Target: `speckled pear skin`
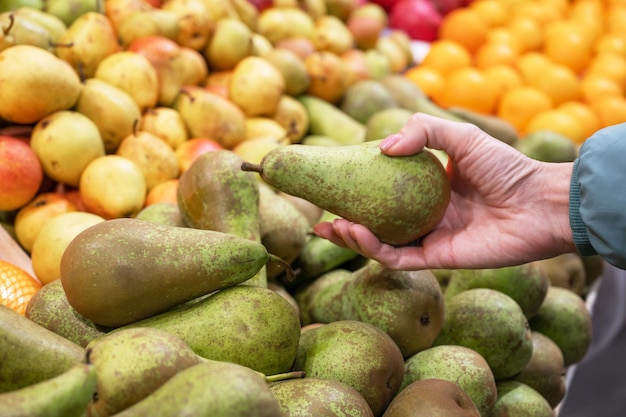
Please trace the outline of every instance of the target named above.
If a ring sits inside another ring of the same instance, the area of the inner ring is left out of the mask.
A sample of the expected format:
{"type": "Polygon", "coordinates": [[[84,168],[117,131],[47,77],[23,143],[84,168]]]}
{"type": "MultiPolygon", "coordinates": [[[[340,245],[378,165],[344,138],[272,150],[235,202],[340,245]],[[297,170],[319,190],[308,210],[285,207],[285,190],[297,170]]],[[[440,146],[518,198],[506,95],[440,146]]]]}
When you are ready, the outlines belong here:
{"type": "Polygon", "coordinates": [[[350,385],[335,380],[310,377],[290,379],[273,383],[270,387],[280,406],[285,416],[345,417],[375,417],[369,405],[360,393],[350,385]]]}
{"type": "Polygon", "coordinates": [[[116,417],[188,416],[201,417],[282,417],[278,403],[264,377],[247,367],[232,363],[216,361],[208,361],[187,368],[179,372],[146,398],[116,415],[116,417]]]}
{"type": "Polygon", "coordinates": [[[386,156],[379,148],[380,140],[361,144],[330,147],[296,144],[279,147],[266,154],[259,165],[243,164],[241,169],[257,171],[266,182],[280,191],[302,198],[328,211],[353,222],[366,226],[383,242],[394,245],[404,245],[413,242],[427,233],[440,221],[450,200],[450,184],[445,170],[435,155],[426,150],[410,156],[386,156]]]}
{"type": "Polygon", "coordinates": [[[269,261],[269,255],[262,244],[249,239],[221,232],[163,225],[130,218],[121,218],[105,221],[80,233],[67,247],[61,261],[61,281],[70,305],[80,314],[97,324],[109,327],[117,327],[146,318],[203,295],[244,282],[256,274],[269,261]]]}
{"type": "Polygon", "coordinates": [[[87,344],[90,359],[96,370],[97,388],[98,395],[91,400],[88,406],[89,416],[94,417],[111,416],[133,405],[149,395],[169,379],[185,368],[207,361],[198,355],[181,339],[172,334],[154,328],[133,328],[113,331],[87,344]]]}

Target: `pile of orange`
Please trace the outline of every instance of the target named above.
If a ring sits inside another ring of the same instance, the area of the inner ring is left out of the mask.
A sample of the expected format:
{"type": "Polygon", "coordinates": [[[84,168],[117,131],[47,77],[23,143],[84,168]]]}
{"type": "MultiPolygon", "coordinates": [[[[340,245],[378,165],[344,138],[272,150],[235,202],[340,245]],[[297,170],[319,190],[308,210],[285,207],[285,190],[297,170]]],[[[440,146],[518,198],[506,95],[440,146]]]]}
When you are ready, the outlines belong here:
{"type": "Polygon", "coordinates": [[[439,38],[433,43],[421,62],[407,71],[405,75],[442,107],[460,106],[485,114],[496,115],[513,125],[521,136],[539,130],[552,130],[566,135],[580,144],[592,133],[600,128],[626,121],[626,0],[475,0],[466,7],[457,9],[444,16],[439,32],[439,38]]]}

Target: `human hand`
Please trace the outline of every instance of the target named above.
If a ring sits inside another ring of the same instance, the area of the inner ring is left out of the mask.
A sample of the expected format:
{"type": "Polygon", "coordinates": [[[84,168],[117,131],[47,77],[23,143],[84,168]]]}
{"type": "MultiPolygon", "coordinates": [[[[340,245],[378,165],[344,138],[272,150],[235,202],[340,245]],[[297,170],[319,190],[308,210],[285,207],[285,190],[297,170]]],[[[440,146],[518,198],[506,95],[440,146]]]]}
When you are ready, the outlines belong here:
{"type": "Polygon", "coordinates": [[[397,247],[382,243],[365,227],[343,219],[319,223],[313,228],[316,234],[341,246],[349,247],[366,257],[380,262],[389,268],[407,270],[451,268],[492,268],[519,264],[550,257],[574,250],[569,222],[569,186],[573,163],[544,163],[529,158],[514,148],[490,136],[471,124],[453,122],[417,112],[399,132],[386,138],[380,145],[381,151],[390,156],[411,155],[427,148],[445,150],[452,162],[451,185],[452,190],[451,201],[440,223],[416,245],[397,247]]]}

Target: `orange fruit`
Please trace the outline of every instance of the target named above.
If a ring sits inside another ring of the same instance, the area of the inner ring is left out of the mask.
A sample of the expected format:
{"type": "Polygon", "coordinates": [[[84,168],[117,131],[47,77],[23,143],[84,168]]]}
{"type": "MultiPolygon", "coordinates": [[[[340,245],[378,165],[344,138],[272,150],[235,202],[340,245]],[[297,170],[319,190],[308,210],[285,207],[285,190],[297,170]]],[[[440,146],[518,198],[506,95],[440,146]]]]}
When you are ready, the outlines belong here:
{"type": "Polygon", "coordinates": [[[497,27],[503,25],[508,21],[510,13],[508,7],[498,0],[478,0],[470,3],[469,7],[473,9],[480,17],[485,22],[491,27],[497,27]]]}
{"type": "Polygon", "coordinates": [[[432,42],[420,65],[427,66],[436,70],[444,76],[453,70],[464,67],[468,67],[472,65],[472,56],[468,50],[462,45],[456,41],[440,39],[432,42]]]}
{"type": "Polygon", "coordinates": [[[567,112],[557,109],[551,109],[539,113],[530,119],[526,127],[526,133],[528,134],[539,131],[544,131],[546,130],[556,132],[565,135],[573,141],[577,143],[583,142],[586,138],[582,124],[575,116],[567,112]]]}
{"type": "Polygon", "coordinates": [[[543,53],[554,62],[565,65],[572,69],[575,73],[580,73],[589,63],[592,53],[592,49],[593,43],[583,35],[580,31],[574,24],[569,22],[560,21],[550,25],[546,29],[544,38],[543,53]]]}
{"type": "Polygon", "coordinates": [[[507,24],[506,27],[510,30],[521,46],[523,52],[537,50],[543,45],[543,31],[538,23],[534,20],[530,18],[521,16],[521,17],[512,18],[507,24]]]}
{"type": "Polygon", "coordinates": [[[598,130],[600,126],[599,118],[590,106],[584,103],[577,101],[569,101],[562,104],[556,109],[568,113],[577,119],[581,123],[583,132],[582,136],[586,139],[598,130]]]}
{"type": "Polygon", "coordinates": [[[444,76],[436,69],[425,65],[418,65],[411,68],[404,73],[405,77],[414,83],[428,96],[432,98],[438,96],[443,89],[445,82],[444,76]]]}
{"type": "Polygon", "coordinates": [[[587,73],[580,81],[582,100],[587,103],[591,103],[599,98],[607,96],[622,96],[623,92],[622,89],[617,82],[613,79],[601,74],[587,73]]]}
{"type": "Polygon", "coordinates": [[[535,80],[543,76],[544,72],[552,63],[548,57],[542,53],[535,51],[530,51],[521,55],[516,62],[515,66],[521,75],[525,83],[531,84],[535,80]]]}
{"type": "Polygon", "coordinates": [[[626,98],[619,96],[605,96],[591,103],[591,107],[599,118],[600,128],[626,122],[626,98]]]}
{"type": "Polygon", "coordinates": [[[537,22],[541,26],[559,19],[563,16],[557,7],[550,4],[537,1],[527,1],[514,5],[511,11],[511,17],[514,18],[520,17],[521,18],[529,18],[537,22]]]}
{"type": "Polygon", "coordinates": [[[177,204],[178,202],[177,198],[178,184],[178,178],[171,179],[161,182],[150,189],[146,195],[145,207],[146,206],[159,203],[168,203],[177,204]]]}
{"type": "Polygon", "coordinates": [[[486,68],[483,71],[486,77],[499,86],[502,93],[513,87],[524,84],[521,75],[513,66],[500,64],[501,65],[493,65],[486,68]]]}
{"type": "Polygon", "coordinates": [[[594,52],[598,54],[605,53],[603,52],[617,54],[626,57],[626,38],[621,37],[617,35],[609,33],[603,33],[598,39],[594,45],[594,52]]]}
{"type": "Polygon", "coordinates": [[[615,5],[607,8],[606,17],[605,32],[617,35],[623,38],[626,38],[626,5],[615,5]]]}
{"type": "Polygon", "coordinates": [[[13,264],[6,261],[0,260],[0,303],[23,315],[29,301],[32,297],[42,286],[40,282],[21,268],[13,264]]]}
{"type": "Polygon", "coordinates": [[[485,43],[479,47],[475,54],[474,61],[476,66],[483,69],[494,65],[503,64],[512,65],[516,62],[518,55],[517,49],[510,44],[501,42],[492,41],[485,43]]]}
{"type": "Polygon", "coordinates": [[[474,67],[468,67],[464,68],[460,68],[452,72],[446,77],[444,88],[436,102],[444,107],[456,106],[461,107],[484,114],[490,114],[494,111],[499,95],[499,88],[497,84],[491,82],[486,76],[482,70],[474,67]]]}
{"type": "Polygon", "coordinates": [[[509,89],[502,94],[499,101],[496,113],[497,116],[513,125],[517,129],[519,133],[525,132],[527,124],[532,117],[553,107],[550,97],[544,92],[536,88],[525,85],[521,85],[509,89]]]}
{"type": "Polygon", "coordinates": [[[522,52],[522,45],[516,35],[509,29],[505,27],[497,27],[499,28],[494,28],[489,31],[486,41],[486,43],[493,42],[508,44],[519,53],[522,52]]]}
{"type": "Polygon", "coordinates": [[[455,41],[463,46],[471,53],[475,52],[485,41],[490,27],[488,23],[484,21],[476,10],[468,7],[464,7],[455,9],[444,16],[440,24],[438,33],[440,39],[446,39],[455,41]]]}
{"type": "Polygon", "coordinates": [[[570,68],[561,64],[554,63],[545,67],[540,75],[527,83],[532,86],[538,88],[546,93],[551,99],[555,107],[564,102],[572,100],[578,100],[581,95],[581,90],[578,75],[570,68]]]}
{"type": "Polygon", "coordinates": [[[615,80],[619,84],[623,91],[626,91],[626,57],[613,53],[599,53],[593,58],[587,68],[586,73],[602,74],[615,80]]]}

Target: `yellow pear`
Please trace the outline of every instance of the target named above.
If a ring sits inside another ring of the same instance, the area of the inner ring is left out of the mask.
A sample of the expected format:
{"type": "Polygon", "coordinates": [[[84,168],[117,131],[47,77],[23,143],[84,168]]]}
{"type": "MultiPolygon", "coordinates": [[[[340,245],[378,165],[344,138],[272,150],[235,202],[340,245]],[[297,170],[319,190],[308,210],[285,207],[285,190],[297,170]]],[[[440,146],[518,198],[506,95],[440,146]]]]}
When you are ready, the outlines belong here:
{"type": "Polygon", "coordinates": [[[210,38],[215,24],[203,0],[168,0],[162,5],[162,9],[172,13],[178,17],[179,23],[179,31],[174,39],[181,47],[188,47],[196,50],[200,50],[205,47],[210,38]]]}
{"type": "Polygon", "coordinates": [[[352,48],[354,45],[354,38],[351,31],[349,30],[344,21],[333,15],[327,15],[317,19],[315,23],[315,32],[313,40],[314,44],[318,50],[328,51],[340,55],[352,48]]]}
{"type": "Polygon", "coordinates": [[[175,13],[162,9],[155,8],[147,10],[134,12],[121,21],[117,29],[117,34],[122,47],[127,47],[135,40],[151,36],[162,36],[174,40],[176,39],[180,30],[179,22],[179,18],[175,13]]]}
{"type": "Polygon", "coordinates": [[[127,217],[134,217],[144,206],[147,190],[144,174],[136,163],[124,157],[117,155],[106,155],[95,159],[86,167],[81,178],[79,188],[81,198],[88,211],[108,219],[127,217]]]}
{"type": "Polygon", "coordinates": [[[176,109],[166,107],[158,107],[147,109],[143,114],[137,130],[149,132],[157,136],[168,144],[172,149],[176,149],[189,138],[186,126],[184,121],[176,109]]]}
{"type": "Polygon", "coordinates": [[[287,137],[287,130],[282,125],[272,118],[260,116],[246,117],[246,139],[250,139],[258,137],[269,136],[281,140],[287,137]]]}
{"type": "Polygon", "coordinates": [[[231,100],[242,109],[244,113],[248,116],[270,115],[275,112],[279,101],[285,90],[285,81],[280,71],[273,65],[266,60],[262,58],[254,56],[250,56],[241,60],[234,68],[230,78],[229,88],[231,100]]]}
{"type": "Polygon", "coordinates": [[[37,155],[47,176],[56,181],[75,187],[79,186],[80,177],[84,169],[92,160],[105,154],[105,148],[98,128],[93,121],[81,113],[71,110],[62,110],[45,117],[36,124],[32,132],[30,141],[31,147],[37,155]]]}
{"type": "Polygon", "coordinates": [[[241,20],[233,18],[223,18],[216,23],[214,32],[205,49],[204,54],[211,68],[217,71],[233,69],[242,59],[252,54],[252,45],[251,38],[253,33],[248,26],[244,24],[241,20]]]}
{"type": "Polygon", "coordinates": [[[108,56],[102,60],[96,69],[94,77],[106,82],[123,90],[128,93],[142,111],[156,106],[158,101],[159,93],[159,84],[156,69],[144,55],[131,51],[119,51],[108,56]]]}
{"type": "Polygon", "coordinates": [[[29,45],[16,45],[0,52],[0,107],[0,117],[10,122],[21,124],[35,123],[44,117],[56,111],[70,109],[76,102],[81,92],[82,86],[78,75],[69,64],[45,49],[29,45]]]}
{"type": "Polygon", "coordinates": [[[299,143],[309,131],[309,116],[307,111],[301,101],[289,95],[286,94],[281,97],[276,111],[271,117],[286,129],[286,133],[287,137],[291,143],[299,143]]]}
{"type": "Polygon", "coordinates": [[[263,35],[274,45],[283,40],[292,38],[301,37],[309,39],[313,39],[315,34],[315,22],[312,16],[299,8],[283,7],[272,7],[266,9],[260,13],[257,23],[257,33],[263,35]]]}
{"type": "Polygon", "coordinates": [[[157,185],[168,180],[177,178],[179,174],[179,164],[174,150],[164,141],[157,136],[151,133],[143,131],[139,131],[131,134],[122,140],[118,148],[116,153],[136,163],[144,175],[146,186],[148,191],[157,185]]]}
{"type": "Polygon", "coordinates": [[[303,59],[290,49],[282,48],[275,48],[260,56],[273,64],[281,73],[285,81],[285,93],[294,96],[296,96],[306,91],[310,84],[311,80],[303,59]]]}
{"type": "Polygon", "coordinates": [[[114,152],[123,138],[133,132],[134,126],[141,120],[141,110],[131,96],[123,90],[97,78],[89,78],[84,83],[83,90],[74,109],[87,116],[98,126],[105,146],[105,150],[109,153],[114,152]]]}
{"type": "Polygon", "coordinates": [[[178,59],[174,63],[174,69],[178,72],[182,85],[201,85],[206,79],[209,73],[209,69],[206,61],[203,55],[198,51],[189,47],[181,47],[179,53],[178,59]]]}
{"type": "Polygon", "coordinates": [[[56,215],[50,219],[40,230],[34,240],[31,253],[31,258],[34,272],[41,283],[45,284],[60,278],[60,262],[64,251],[69,244],[80,232],[93,225],[106,220],[95,214],[78,211],[72,211],[56,215]]]}
{"type": "Polygon", "coordinates": [[[100,62],[106,57],[120,50],[121,48],[118,42],[115,30],[113,26],[107,17],[100,13],[94,12],[87,12],[76,19],[68,28],[61,37],[58,45],[55,51],[58,57],[69,63],[84,79],[93,77],[96,69],[100,62]]]}

